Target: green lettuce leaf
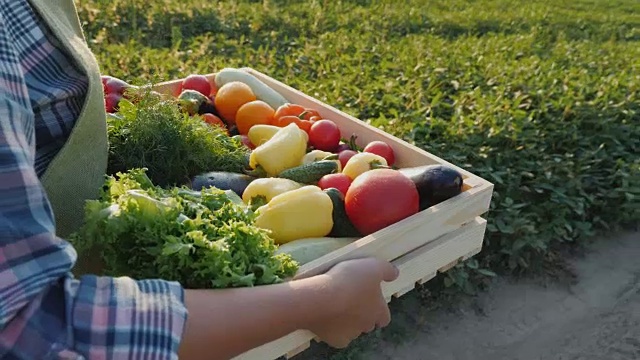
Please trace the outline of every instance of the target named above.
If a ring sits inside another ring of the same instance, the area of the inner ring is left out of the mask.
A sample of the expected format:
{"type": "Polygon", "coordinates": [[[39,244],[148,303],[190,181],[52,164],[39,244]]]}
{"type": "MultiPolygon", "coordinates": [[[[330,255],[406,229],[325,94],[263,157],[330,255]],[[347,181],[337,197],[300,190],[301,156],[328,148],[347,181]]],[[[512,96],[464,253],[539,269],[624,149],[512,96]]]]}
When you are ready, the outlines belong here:
{"type": "Polygon", "coordinates": [[[138,279],[149,278],[160,278],[179,282],[187,288],[217,288],[240,287],[279,283],[294,275],[299,266],[288,254],[274,254],[277,248],[267,230],[254,226],[255,214],[242,203],[225,191],[213,188],[196,191],[181,187],[166,189],[153,185],[147,176],[145,168],[137,168],[107,178],[100,199],[87,202],[84,226],[70,238],[80,253],[100,253],[106,265],[105,275],[116,276],[130,276],[138,279]]]}

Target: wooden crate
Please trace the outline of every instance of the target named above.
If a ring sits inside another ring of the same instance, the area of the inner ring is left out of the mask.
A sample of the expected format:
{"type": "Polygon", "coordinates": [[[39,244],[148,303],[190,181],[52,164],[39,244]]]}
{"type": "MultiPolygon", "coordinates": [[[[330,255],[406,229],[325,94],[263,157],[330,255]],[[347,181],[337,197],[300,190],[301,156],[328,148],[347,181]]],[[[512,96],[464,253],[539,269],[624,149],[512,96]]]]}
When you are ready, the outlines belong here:
{"type": "MultiPolygon", "coordinates": [[[[488,211],[493,191],[493,184],[436,156],[391,135],[251,68],[242,68],[285,97],[289,102],[315,109],[325,118],[330,119],[338,125],[345,139],[355,134],[360,147],[373,140],[382,140],[393,147],[396,157],[396,165],[401,168],[433,164],[444,164],[455,168],[463,175],[464,183],[463,192],[459,195],[416,214],[302,266],[296,277],[307,277],[325,272],[339,261],[370,256],[393,262],[400,268],[400,277],[393,282],[383,284],[382,288],[387,301],[400,296],[413,289],[416,283],[423,283],[434,277],[436,273],[446,271],[461,261],[481,251],[487,221],[480,216],[488,211]]],[[[308,348],[315,335],[305,330],[300,330],[258,347],[238,356],[234,360],[272,360],[284,356],[289,358],[308,348]]],[[[157,85],[156,90],[178,96],[180,89],[180,79],[157,85]]],[[[208,79],[213,80],[215,74],[208,74],[208,79]]]]}

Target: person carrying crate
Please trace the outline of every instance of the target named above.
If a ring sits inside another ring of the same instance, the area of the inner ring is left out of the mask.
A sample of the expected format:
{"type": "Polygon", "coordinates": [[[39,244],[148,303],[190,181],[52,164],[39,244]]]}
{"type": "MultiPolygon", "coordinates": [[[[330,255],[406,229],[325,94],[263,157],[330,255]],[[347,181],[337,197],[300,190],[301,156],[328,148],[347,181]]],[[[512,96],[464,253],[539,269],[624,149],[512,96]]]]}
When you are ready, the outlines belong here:
{"type": "Polygon", "coordinates": [[[0,359],[132,359],[143,358],[166,359],[227,359],[299,329],[308,329],[331,346],[343,347],[359,335],[390,323],[389,311],[379,283],[396,279],[399,271],[389,263],[370,258],[339,263],[325,274],[281,284],[240,289],[206,290],[184,289],[179,283],[157,279],[138,279],[83,275],[77,278],[71,272],[77,261],[75,249],[63,238],[80,225],[85,200],[97,197],[104,178],[108,151],[103,91],[98,65],[86,44],[73,0],[0,0],[0,359]]]}

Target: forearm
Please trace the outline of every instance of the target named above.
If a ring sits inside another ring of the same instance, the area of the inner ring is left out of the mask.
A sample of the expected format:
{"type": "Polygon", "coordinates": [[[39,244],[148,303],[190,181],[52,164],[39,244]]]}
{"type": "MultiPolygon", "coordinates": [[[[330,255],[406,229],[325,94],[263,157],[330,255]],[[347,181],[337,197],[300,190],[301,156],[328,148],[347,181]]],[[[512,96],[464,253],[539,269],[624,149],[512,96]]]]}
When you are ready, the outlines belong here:
{"type": "Polygon", "coordinates": [[[327,282],[324,275],[312,278],[294,281],[288,283],[247,288],[216,290],[185,290],[185,303],[189,314],[180,348],[180,359],[229,359],[255,347],[275,340],[296,330],[308,328],[320,319],[331,315],[336,309],[335,300],[326,287],[327,282]]]}

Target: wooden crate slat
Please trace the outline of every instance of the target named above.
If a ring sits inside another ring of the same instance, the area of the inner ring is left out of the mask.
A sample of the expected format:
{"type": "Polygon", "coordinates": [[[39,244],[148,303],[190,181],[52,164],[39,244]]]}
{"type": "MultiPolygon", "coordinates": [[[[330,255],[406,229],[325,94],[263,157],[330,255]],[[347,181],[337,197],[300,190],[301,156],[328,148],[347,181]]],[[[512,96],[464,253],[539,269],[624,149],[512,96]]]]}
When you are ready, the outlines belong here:
{"type": "Polygon", "coordinates": [[[415,287],[415,284],[428,277],[433,278],[438,270],[444,265],[453,257],[463,257],[469,254],[471,248],[473,251],[482,247],[482,243],[486,227],[486,220],[479,217],[474,221],[453,232],[449,233],[406,255],[393,262],[401,270],[401,274],[396,281],[389,283],[383,283],[382,287],[384,295],[391,294],[397,297],[403,295],[415,287]]]}
{"type": "Polygon", "coordinates": [[[306,330],[299,330],[294,332],[269,343],[260,346],[246,352],[232,359],[233,360],[274,360],[279,358],[307,343],[311,341],[316,335],[306,330]]]}
{"type": "Polygon", "coordinates": [[[288,359],[289,359],[297,355],[306,350],[310,347],[311,344],[310,341],[306,341],[308,342],[305,342],[301,345],[290,351],[284,356],[288,359]]]}

